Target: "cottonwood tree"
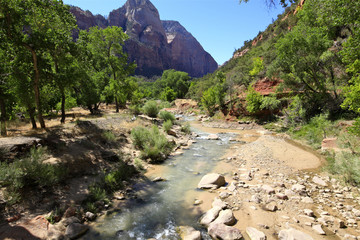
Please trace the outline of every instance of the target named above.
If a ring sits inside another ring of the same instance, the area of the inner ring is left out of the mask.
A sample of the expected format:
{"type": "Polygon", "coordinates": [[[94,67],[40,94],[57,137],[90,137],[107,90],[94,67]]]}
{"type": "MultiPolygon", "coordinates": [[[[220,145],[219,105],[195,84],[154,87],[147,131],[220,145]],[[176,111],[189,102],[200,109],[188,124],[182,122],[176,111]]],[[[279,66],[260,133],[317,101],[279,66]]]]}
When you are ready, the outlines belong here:
{"type": "Polygon", "coordinates": [[[50,52],[50,50],[55,48],[64,44],[64,34],[67,35],[69,30],[74,23],[74,19],[69,10],[69,6],[64,5],[62,1],[52,0],[0,0],[0,30],[12,44],[16,52],[23,52],[23,48],[31,55],[32,73],[32,81],[34,97],[37,110],[37,116],[42,128],[45,128],[45,123],[43,117],[43,108],[41,100],[41,87],[45,80],[44,74],[51,65],[47,56],[50,52]]]}
{"type": "Polygon", "coordinates": [[[91,27],[88,32],[84,31],[80,31],[80,36],[79,43],[85,46],[91,60],[91,66],[87,71],[95,73],[91,76],[93,84],[98,88],[97,93],[92,92],[91,94],[97,94],[97,100],[110,95],[114,97],[116,105],[116,112],[118,112],[120,107],[128,99],[127,94],[129,85],[125,81],[126,77],[134,71],[136,66],[132,63],[128,63],[128,59],[126,54],[123,50],[124,41],[128,39],[128,36],[123,32],[121,28],[114,26],[103,29],[98,28],[100,27],[91,27]]]}

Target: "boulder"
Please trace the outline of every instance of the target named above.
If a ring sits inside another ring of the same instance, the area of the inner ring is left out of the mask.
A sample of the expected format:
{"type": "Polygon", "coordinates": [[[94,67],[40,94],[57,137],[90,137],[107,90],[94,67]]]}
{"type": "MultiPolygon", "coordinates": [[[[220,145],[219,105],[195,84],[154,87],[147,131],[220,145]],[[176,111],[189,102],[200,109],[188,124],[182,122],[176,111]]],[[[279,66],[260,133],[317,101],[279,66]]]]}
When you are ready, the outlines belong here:
{"type": "Polygon", "coordinates": [[[212,203],[212,207],[215,208],[213,207],[218,207],[222,209],[224,209],[228,208],[228,204],[220,199],[219,198],[215,198],[212,203]]]}
{"type": "Polygon", "coordinates": [[[220,211],[220,212],[218,216],[214,222],[215,223],[219,223],[224,224],[230,226],[234,225],[236,222],[236,220],[231,209],[227,209],[220,211]]]}
{"type": "Polygon", "coordinates": [[[209,134],[211,135],[208,135],[207,139],[210,140],[219,140],[220,139],[218,135],[214,134],[209,134]]]}
{"type": "Polygon", "coordinates": [[[65,236],[71,239],[75,239],[81,236],[87,232],[89,228],[87,225],[85,225],[78,223],[72,223],[66,228],[65,235],[65,236]]]}
{"type": "Polygon", "coordinates": [[[195,230],[193,227],[187,226],[181,226],[177,229],[179,230],[179,234],[182,240],[201,240],[201,235],[200,231],[195,230]]]}
{"type": "Polygon", "coordinates": [[[251,240],[266,240],[266,235],[262,232],[258,230],[255,228],[251,227],[247,227],[246,230],[247,235],[248,235],[251,240]]]}
{"type": "Polygon", "coordinates": [[[208,231],[209,235],[214,239],[231,240],[239,240],[243,238],[243,237],[240,230],[234,227],[228,226],[224,224],[218,223],[211,223],[209,226],[208,231]]]}
{"type": "Polygon", "coordinates": [[[225,178],[219,174],[215,173],[211,173],[204,176],[203,176],[198,185],[198,188],[204,189],[213,188],[218,188],[226,184],[225,179],[225,178]]]}
{"type": "Polygon", "coordinates": [[[281,240],[313,240],[313,238],[309,235],[302,232],[293,228],[291,228],[286,230],[282,230],[279,232],[278,239],[281,240]]]}
{"type": "Polygon", "coordinates": [[[200,224],[207,226],[217,218],[219,214],[222,209],[223,208],[218,207],[214,207],[209,210],[202,216],[200,220],[200,224]]]}

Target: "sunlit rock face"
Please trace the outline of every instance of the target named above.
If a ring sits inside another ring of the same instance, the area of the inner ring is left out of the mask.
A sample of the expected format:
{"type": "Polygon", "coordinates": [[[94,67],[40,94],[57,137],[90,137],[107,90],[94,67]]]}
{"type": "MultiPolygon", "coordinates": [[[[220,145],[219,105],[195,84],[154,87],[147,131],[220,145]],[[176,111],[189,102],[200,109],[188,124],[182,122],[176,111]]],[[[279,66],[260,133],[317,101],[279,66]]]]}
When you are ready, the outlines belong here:
{"type": "Polygon", "coordinates": [[[136,74],[147,76],[161,75],[164,70],[169,69],[175,69],[181,71],[188,72],[191,77],[200,77],[217,69],[218,65],[208,52],[205,51],[197,40],[179,23],[175,21],[161,21],[158,11],[150,1],[146,0],[129,0],[120,8],[112,11],[109,15],[107,19],[99,15],[94,16],[91,12],[82,10],[76,7],[71,7],[71,12],[75,15],[80,29],[87,29],[93,26],[98,26],[102,28],[109,26],[120,26],[129,35],[130,39],[125,42],[125,50],[128,54],[130,61],[135,61],[137,65],[136,74]]]}

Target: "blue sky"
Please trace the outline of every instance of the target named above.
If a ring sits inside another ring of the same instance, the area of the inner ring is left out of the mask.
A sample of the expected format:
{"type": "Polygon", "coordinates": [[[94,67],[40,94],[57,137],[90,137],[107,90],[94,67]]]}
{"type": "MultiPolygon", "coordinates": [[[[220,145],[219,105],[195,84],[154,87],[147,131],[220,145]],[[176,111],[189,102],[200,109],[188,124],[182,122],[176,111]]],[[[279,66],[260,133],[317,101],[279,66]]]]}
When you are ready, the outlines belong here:
{"type": "MultiPolygon", "coordinates": [[[[207,52],[209,52],[220,65],[231,58],[234,51],[242,46],[244,41],[254,38],[259,32],[265,30],[267,26],[271,23],[273,19],[276,20],[278,14],[280,14],[285,10],[280,6],[276,6],[269,9],[266,5],[264,0],[251,0],[247,3],[239,4],[239,0],[150,0],[159,11],[161,20],[175,20],[180,22],[200,43],[207,52]]],[[[63,0],[64,3],[77,6],[85,10],[89,10],[94,14],[108,15],[114,9],[121,7],[127,0],[63,0]]]]}

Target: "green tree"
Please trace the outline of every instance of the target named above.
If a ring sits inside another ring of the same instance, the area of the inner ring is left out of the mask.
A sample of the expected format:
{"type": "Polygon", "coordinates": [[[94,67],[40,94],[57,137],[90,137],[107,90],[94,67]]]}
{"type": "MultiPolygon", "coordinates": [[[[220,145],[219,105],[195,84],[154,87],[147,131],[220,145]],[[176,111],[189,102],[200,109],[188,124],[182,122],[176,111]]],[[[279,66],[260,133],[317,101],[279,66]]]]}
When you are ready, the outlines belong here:
{"type": "Polygon", "coordinates": [[[153,97],[160,97],[161,95],[166,96],[167,92],[169,95],[169,99],[175,100],[173,99],[178,98],[184,98],[188,91],[190,84],[189,79],[190,81],[190,78],[187,73],[171,69],[169,70],[165,70],[163,73],[161,78],[154,82],[154,92],[155,96],[153,97]]]}
{"type": "Polygon", "coordinates": [[[202,105],[203,105],[208,112],[209,115],[212,116],[214,115],[217,108],[222,109],[224,108],[224,101],[226,90],[225,85],[225,81],[226,77],[225,76],[222,72],[218,72],[215,77],[216,84],[213,86],[204,91],[201,100],[202,105]]]}
{"type": "Polygon", "coordinates": [[[14,48],[19,51],[26,50],[31,56],[32,71],[33,73],[32,81],[34,97],[37,110],[37,116],[42,128],[45,128],[45,123],[43,117],[43,106],[41,100],[41,87],[46,78],[44,76],[45,72],[48,71],[49,64],[46,60],[50,50],[56,46],[60,46],[63,42],[63,34],[68,31],[67,26],[74,24],[74,18],[69,11],[69,6],[64,5],[62,1],[52,0],[0,0],[0,27],[1,35],[5,35],[14,48]]]}
{"type": "Polygon", "coordinates": [[[132,63],[128,64],[127,56],[123,49],[124,41],[128,39],[128,36],[123,32],[121,28],[114,26],[103,29],[98,28],[100,27],[94,27],[89,29],[88,38],[89,41],[88,48],[92,54],[95,64],[95,68],[103,77],[110,76],[108,87],[105,89],[108,91],[114,96],[116,105],[116,112],[118,112],[120,107],[119,103],[124,103],[128,97],[126,93],[130,85],[126,83],[125,78],[135,70],[135,64],[132,63]]]}

